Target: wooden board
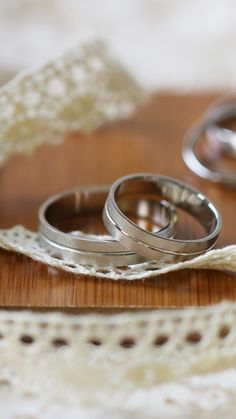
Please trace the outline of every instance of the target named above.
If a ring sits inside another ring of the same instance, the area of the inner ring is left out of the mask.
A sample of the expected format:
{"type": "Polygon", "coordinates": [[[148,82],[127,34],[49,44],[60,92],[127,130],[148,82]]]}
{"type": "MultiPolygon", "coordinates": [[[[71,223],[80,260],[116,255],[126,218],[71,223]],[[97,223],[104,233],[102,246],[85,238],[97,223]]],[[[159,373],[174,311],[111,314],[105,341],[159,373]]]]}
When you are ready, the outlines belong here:
{"type": "MultiPolygon", "coordinates": [[[[131,119],[101,129],[95,134],[88,137],[76,134],[70,136],[61,147],[43,146],[30,158],[22,156],[15,156],[1,169],[0,180],[0,191],[1,197],[0,218],[2,227],[10,227],[15,224],[23,224],[32,229],[37,229],[37,210],[42,201],[51,194],[72,186],[110,183],[122,175],[134,172],[146,171],[164,174],[176,177],[191,183],[207,194],[218,206],[222,212],[224,224],[218,246],[236,242],[236,228],[234,207],[236,192],[225,188],[202,181],[192,174],[185,166],[181,158],[182,139],[186,129],[197,119],[214,96],[175,96],[162,94],[155,97],[147,104],[131,119]]],[[[0,254],[0,307],[18,307],[74,309],[101,308],[135,308],[199,306],[218,302],[225,299],[236,300],[236,279],[232,274],[207,270],[186,270],[143,281],[134,281],[130,282],[105,280],[69,274],[34,262],[27,258],[2,250],[0,254]]],[[[186,235],[189,228],[187,224],[186,235]]]]}

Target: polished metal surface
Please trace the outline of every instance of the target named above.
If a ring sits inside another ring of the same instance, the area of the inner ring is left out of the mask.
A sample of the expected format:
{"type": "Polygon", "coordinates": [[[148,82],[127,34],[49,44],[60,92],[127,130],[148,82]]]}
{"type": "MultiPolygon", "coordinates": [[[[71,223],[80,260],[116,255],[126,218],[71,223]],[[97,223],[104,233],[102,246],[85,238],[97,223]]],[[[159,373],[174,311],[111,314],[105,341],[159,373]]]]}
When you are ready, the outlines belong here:
{"type": "MultiPolygon", "coordinates": [[[[76,188],[60,193],[49,198],[41,207],[39,211],[39,229],[41,245],[45,247],[54,257],[65,258],[73,263],[94,264],[98,266],[120,266],[133,264],[143,262],[142,258],[132,251],[127,251],[121,243],[111,237],[101,235],[81,233],[81,216],[86,227],[89,217],[99,215],[102,221],[102,211],[110,188],[106,186],[97,186],[99,187],[76,188]],[[77,224],[80,219],[80,225],[77,224]]],[[[168,204],[164,203],[149,201],[141,197],[134,197],[126,198],[122,205],[129,216],[135,218],[140,225],[150,226],[151,230],[155,232],[160,230],[161,234],[169,236],[173,236],[176,223],[176,212],[174,208],[168,204]]]]}
{"type": "MultiPolygon", "coordinates": [[[[236,102],[235,98],[230,101],[219,103],[209,108],[202,120],[194,125],[187,133],[185,137],[182,155],[185,162],[189,169],[199,176],[207,180],[217,183],[221,183],[235,187],[236,185],[236,173],[231,171],[223,171],[210,168],[207,162],[199,157],[196,148],[201,137],[208,133],[212,132],[212,127],[216,126],[232,118],[236,118],[236,102]]],[[[221,134],[221,142],[220,147],[223,148],[226,153],[231,149],[233,154],[233,141],[226,142],[225,133],[224,134],[224,140],[221,134]]],[[[228,140],[230,136],[232,140],[232,132],[227,134],[228,140]]]]}
{"type": "Polygon", "coordinates": [[[212,145],[217,147],[218,151],[223,153],[223,154],[231,156],[236,157],[236,132],[228,128],[222,127],[218,125],[215,124],[213,125],[207,129],[207,136],[209,141],[212,145]]]}
{"type": "Polygon", "coordinates": [[[178,180],[168,177],[146,173],[126,176],[119,179],[112,185],[103,212],[103,220],[110,234],[122,244],[126,249],[134,251],[147,259],[152,259],[167,262],[175,262],[192,258],[214,247],[221,228],[221,217],[219,212],[211,201],[199,191],[192,187],[178,180]],[[146,198],[160,201],[165,200],[175,206],[183,209],[195,217],[202,225],[207,233],[205,237],[193,240],[178,240],[171,238],[164,237],[158,233],[155,234],[140,227],[126,216],[119,204],[119,199],[133,195],[139,194],[146,198]]]}
{"type": "Polygon", "coordinates": [[[40,244],[47,250],[50,255],[59,259],[66,260],[69,265],[78,263],[83,265],[87,265],[105,268],[106,267],[119,267],[123,266],[132,265],[143,262],[145,260],[133,252],[126,251],[123,247],[123,251],[111,252],[110,253],[81,251],[61,245],[55,242],[50,240],[44,236],[40,234],[40,244]]]}

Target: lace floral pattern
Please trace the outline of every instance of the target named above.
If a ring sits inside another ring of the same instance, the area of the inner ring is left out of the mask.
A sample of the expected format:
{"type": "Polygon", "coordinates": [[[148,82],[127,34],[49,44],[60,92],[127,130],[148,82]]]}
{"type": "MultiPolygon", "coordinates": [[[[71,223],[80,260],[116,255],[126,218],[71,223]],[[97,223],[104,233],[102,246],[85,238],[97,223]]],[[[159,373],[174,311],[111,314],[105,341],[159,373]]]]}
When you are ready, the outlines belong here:
{"type": "Polygon", "coordinates": [[[21,73],[9,83],[0,89],[0,134],[1,164],[13,153],[21,152],[29,153],[43,143],[54,143],[62,140],[65,135],[69,131],[91,132],[104,123],[127,116],[142,98],[142,91],[128,74],[116,63],[110,57],[103,44],[97,42],[80,46],[51,62],[34,71],[21,73]]]}

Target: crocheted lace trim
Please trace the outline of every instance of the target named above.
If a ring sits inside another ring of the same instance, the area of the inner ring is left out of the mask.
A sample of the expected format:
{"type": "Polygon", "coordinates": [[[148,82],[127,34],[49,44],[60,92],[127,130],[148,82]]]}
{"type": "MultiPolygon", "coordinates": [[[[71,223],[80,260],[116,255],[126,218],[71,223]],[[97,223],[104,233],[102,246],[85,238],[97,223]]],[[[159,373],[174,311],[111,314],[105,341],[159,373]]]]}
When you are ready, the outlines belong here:
{"type": "MultiPolygon", "coordinates": [[[[4,163],[14,152],[31,153],[40,145],[44,143],[59,143],[69,131],[75,130],[83,132],[93,131],[102,124],[129,115],[144,97],[143,91],[118,63],[112,59],[104,46],[99,41],[80,46],[34,71],[21,73],[12,81],[0,89],[0,164],[4,163]]],[[[205,268],[224,269],[236,271],[236,246],[229,246],[223,249],[211,251],[191,261],[175,264],[160,264],[152,261],[140,264],[118,268],[99,268],[68,263],[68,261],[56,259],[39,246],[37,233],[29,231],[22,226],[16,226],[9,230],[0,230],[0,247],[27,255],[33,259],[77,274],[94,275],[100,277],[115,279],[131,279],[145,278],[171,271],[186,268],[205,268]]]]}
{"type": "Polygon", "coordinates": [[[236,304],[223,304],[211,308],[163,311],[107,316],[100,315],[78,316],[71,316],[55,313],[40,314],[27,312],[0,312],[0,401],[0,416],[6,418],[78,418],[156,418],[158,413],[158,418],[210,418],[235,417],[236,375],[235,369],[236,355],[236,304]],[[6,411],[12,412],[8,417],[6,411]]]}
{"type": "Polygon", "coordinates": [[[39,244],[38,233],[32,232],[21,226],[16,226],[8,230],[0,230],[0,247],[23,254],[35,260],[66,271],[76,274],[80,274],[112,279],[117,280],[123,279],[128,280],[142,279],[151,277],[173,271],[177,271],[181,269],[191,268],[200,268],[221,270],[236,271],[236,245],[228,246],[222,249],[213,250],[192,260],[173,264],[158,263],[157,261],[150,261],[134,265],[119,267],[109,267],[103,268],[90,265],[82,265],[69,262],[65,259],[59,259],[53,256],[39,244]]]}
{"type": "Polygon", "coordinates": [[[43,143],[57,143],[62,140],[69,131],[91,132],[106,122],[127,116],[134,108],[136,103],[142,98],[142,90],[122,67],[113,61],[103,44],[99,42],[85,44],[74,49],[60,57],[35,70],[20,73],[10,82],[0,89],[0,163],[2,164],[11,154],[20,152],[30,153],[43,143]]]}

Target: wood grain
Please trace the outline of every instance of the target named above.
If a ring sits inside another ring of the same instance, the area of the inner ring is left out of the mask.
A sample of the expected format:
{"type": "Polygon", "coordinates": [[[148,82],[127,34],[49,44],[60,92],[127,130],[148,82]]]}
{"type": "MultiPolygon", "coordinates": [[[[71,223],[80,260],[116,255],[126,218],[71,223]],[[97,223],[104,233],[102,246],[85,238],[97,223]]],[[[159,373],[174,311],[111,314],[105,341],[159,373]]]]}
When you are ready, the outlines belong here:
{"type": "MultiPolygon", "coordinates": [[[[183,179],[205,192],[220,207],[224,223],[218,246],[236,242],[235,210],[235,191],[202,181],[192,174],[185,166],[181,158],[182,139],[186,130],[195,119],[199,117],[207,105],[216,96],[176,96],[164,94],[153,98],[131,119],[100,129],[97,133],[87,137],[76,134],[70,135],[61,147],[43,146],[30,158],[22,156],[15,156],[1,169],[0,180],[1,205],[0,210],[1,227],[5,228],[20,223],[32,229],[37,229],[37,212],[39,204],[49,195],[72,186],[110,183],[120,176],[128,173],[144,171],[155,172],[183,179]]],[[[0,255],[0,307],[18,307],[76,309],[97,308],[133,308],[201,306],[218,302],[225,299],[236,300],[236,280],[232,274],[207,270],[186,270],[143,281],[113,281],[73,275],[34,262],[25,257],[1,250],[0,255]]],[[[192,224],[187,223],[185,234],[191,234],[192,224]]]]}

